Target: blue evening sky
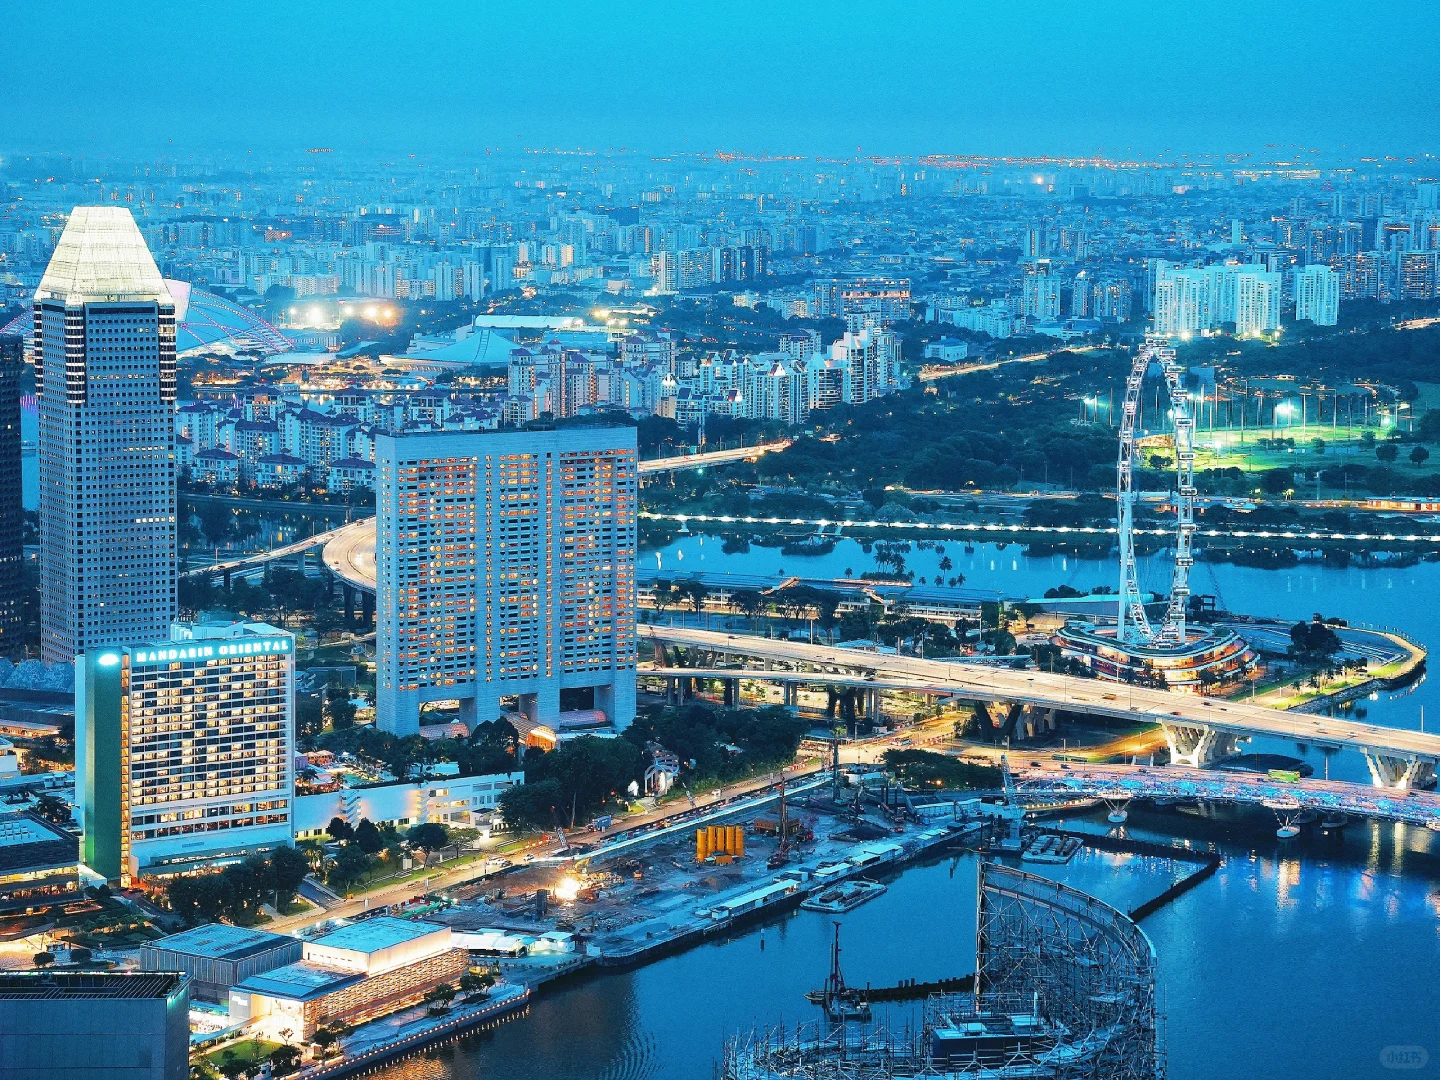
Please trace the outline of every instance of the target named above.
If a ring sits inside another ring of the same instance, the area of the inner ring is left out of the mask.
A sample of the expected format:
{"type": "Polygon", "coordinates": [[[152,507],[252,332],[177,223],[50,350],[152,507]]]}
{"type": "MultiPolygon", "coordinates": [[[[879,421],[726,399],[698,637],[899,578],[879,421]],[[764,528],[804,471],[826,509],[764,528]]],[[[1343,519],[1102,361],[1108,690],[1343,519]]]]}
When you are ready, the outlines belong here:
{"type": "Polygon", "coordinates": [[[752,0],[645,2],[402,0],[195,0],[182,4],[19,0],[7,5],[0,37],[0,150],[277,149],[318,145],[427,153],[525,145],[832,154],[871,153],[1213,152],[1297,144],[1335,154],[1440,151],[1440,113],[1433,82],[1440,65],[1440,4],[1427,0],[1067,0],[868,0],[752,0]]]}

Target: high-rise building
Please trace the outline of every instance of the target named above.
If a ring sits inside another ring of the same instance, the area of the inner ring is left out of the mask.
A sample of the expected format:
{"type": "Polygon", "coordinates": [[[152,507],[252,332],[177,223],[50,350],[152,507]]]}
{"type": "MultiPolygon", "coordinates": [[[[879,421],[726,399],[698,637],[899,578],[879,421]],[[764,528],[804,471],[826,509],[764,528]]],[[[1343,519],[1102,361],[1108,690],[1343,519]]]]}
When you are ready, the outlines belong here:
{"type": "Polygon", "coordinates": [[[129,211],[119,207],[76,207],[72,213],[34,297],[34,312],[40,416],[39,434],[42,658],[65,663],[96,644],[163,638],[176,611],[175,323],[175,305],[129,211]]]}
{"type": "Polygon", "coordinates": [[[1235,301],[1234,320],[1236,334],[1240,336],[1264,333],[1279,328],[1282,290],[1281,273],[1248,266],[1234,274],[1235,301]]]}
{"type": "Polygon", "coordinates": [[[0,657],[14,653],[21,644],[24,614],[23,555],[23,536],[24,514],[22,498],[20,404],[22,375],[24,366],[22,340],[19,336],[0,336],[0,657]]]}
{"type": "Polygon", "coordinates": [[[163,876],[242,860],[247,854],[287,844],[292,841],[294,726],[294,640],[291,634],[262,623],[177,625],[167,640],[90,648],[76,665],[76,797],[82,829],[82,859],[94,872],[127,885],[140,876],[163,876]]]}
{"type": "Polygon", "coordinates": [[[1060,304],[1060,286],[1058,277],[1052,272],[1052,265],[1047,259],[1026,264],[1022,278],[1022,314],[1029,320],[1053,320],[1059,318],[1060,304]]]}
{"type": "Polygon", "coordinates": [[[1320,264],[1311,264],[1295,271],[1296,321],[1310,320],[1317,325],[1328,326],[1337,324],[1340,289],[1339,276],[1331,266],[1320,264]]]}
{"type": "Polygon", "coordinates": [[[397,735],[416,733],[424,703],[458,699],[463,721],[492,720],[507,706],[544,722],[555,722],[562,708],[598,708],[617,728],[629,725],[634,716],[637,453],[634,428],[567,428],[562,430],[489,433],[451,432],[377,437],[377,723],[397,735]]]}
{"type": "Polygon", "coordinates": [[[189,979],[177,972],[34,970],[0,972],[0,1076],[8,1080],[76,1080],[81,1077],[104,1077],[122,1080],[185,1080],[189,1075],[189,979]]]}

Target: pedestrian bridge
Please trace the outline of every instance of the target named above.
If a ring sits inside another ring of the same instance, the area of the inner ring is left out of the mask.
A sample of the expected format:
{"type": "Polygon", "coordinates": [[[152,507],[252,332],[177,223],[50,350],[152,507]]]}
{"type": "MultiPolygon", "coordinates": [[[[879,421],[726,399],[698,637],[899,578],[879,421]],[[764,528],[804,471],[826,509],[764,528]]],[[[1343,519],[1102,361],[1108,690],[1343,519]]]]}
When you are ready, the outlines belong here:
{"type": "Polygon", "coordinates": [[[1163,728],[1174,764],[1205,768],[1237,754],[1239,740],[1261,736],[1306,743],[1320,748],[1355,749],[1364,754],[1375,786],[1401,790],[1425,787],[1434,781],[1440,757],[1440,736],[1339,718],[1277,710],[1253,704],[1132,686],[1030,669],[1014,669],[847,649],[809,643],[683,627],[642,624],[636,627],[640,642],[658,646],[657,659],[676,646],[698,654],[695,668],[726,669],[726,676],[789,681],[787,673],[808,672],[812,682],[826,683],[830,677],[859,679],[883,689],[905,690],[1000,706],[1012,712],[1035,710],[1053,725],[1053,712],[1063,711],[1159,724],[1163,728]]]}
{"type": "Polygon", "coordinates": [[[1396,821],[1440,832],[1440,795],[1429,791],[1381,789],[1357,784],[1323,780],[1277,781],[1263,774],[1226,770],[1203,770],[1171,766],[1071,766],[1067,770],[1035,769],[1018,770],[1015,775],[1017,797],[1023,802],[1076,797],[1101,798],[1113,803],[1132,798],[1194,799],[1278,808],[1277,813],[1292,815],[1303,808],[1324,813],[1340,813],[1396,821]]]}

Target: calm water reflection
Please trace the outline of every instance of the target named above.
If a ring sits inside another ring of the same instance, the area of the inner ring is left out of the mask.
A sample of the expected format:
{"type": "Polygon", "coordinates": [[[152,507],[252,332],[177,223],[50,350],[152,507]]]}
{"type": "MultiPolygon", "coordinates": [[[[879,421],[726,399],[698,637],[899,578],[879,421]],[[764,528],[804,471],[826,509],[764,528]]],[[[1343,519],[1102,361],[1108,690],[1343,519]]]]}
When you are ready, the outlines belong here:
{"type": "MultiPolygon", "coordinates": [[[[1222,814],[1215,820],[1136,810],[1132,835],[1158,840],[1176,832],[1227,857],[1219,874],[1143,923],[1159,954],[1172,1077],[1181,1080],[1222,1077],[1380,1077],[1379,1053],[1386,1044],[1423,1044],[1440,1051],[1433,972],[1440,956],[1440,863],[1427,833],[1360,824],[1336,841],[1310,837],[1282,849],[1263,815],[1222,814]]],[[[491,1075],[533,1080],[685,1080],[709,1077],[726,1034],[756,1024],[797,1023],[814,1013],[799,995],[823,980],[830,921],[817,913],[794,912],[773,923],[630,972],[594,976],[538,999],[529,1016],[474,1042],[393,1066],[385,1077],[463,1080],[491,1075]]],[[[975,864],[969,855],[912,868],[893,882],[887,895],[843,917],[846,975],[853,982],[887,984],[906,978],[931,979],[973,971],[975,864]]],[[[1166,860],[1085,852],[1067,867],[1045,867],[1045,871],[1124,909],[1165,888],[1176,868],[1166,860]]],[[[913,1009],[892,1011],[893,1024],[914,1018],[913,1009]]]]}

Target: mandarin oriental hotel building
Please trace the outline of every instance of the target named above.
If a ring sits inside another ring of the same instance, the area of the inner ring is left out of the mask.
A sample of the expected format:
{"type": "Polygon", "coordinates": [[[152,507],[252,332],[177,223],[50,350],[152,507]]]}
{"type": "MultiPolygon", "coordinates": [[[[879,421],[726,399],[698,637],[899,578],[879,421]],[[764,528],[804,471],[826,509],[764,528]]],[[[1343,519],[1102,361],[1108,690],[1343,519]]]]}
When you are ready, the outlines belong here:
{"type": "Polygon", "coordinates": [[[76,659],[76,796],[82,828],[81,861],[106,878],[128,886],[138,878],[173,874],[240,861],[248,854],[292,843],[294,724],[294,637],[264,623],[175,625],[170,641],[92,648],[76,659]]]}

